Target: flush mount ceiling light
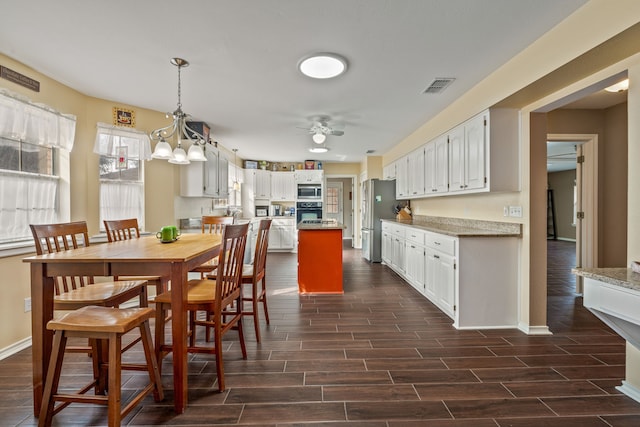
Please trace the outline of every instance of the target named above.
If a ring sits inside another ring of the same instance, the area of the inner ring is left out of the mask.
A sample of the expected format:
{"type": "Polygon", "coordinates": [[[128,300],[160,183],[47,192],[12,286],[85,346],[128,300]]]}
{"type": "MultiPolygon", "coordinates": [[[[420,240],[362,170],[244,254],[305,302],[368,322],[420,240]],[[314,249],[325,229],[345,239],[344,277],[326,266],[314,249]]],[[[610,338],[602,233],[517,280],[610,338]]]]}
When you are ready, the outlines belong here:
{"type": "Polygon", "coordinates": [[[611,92],[622,92],[629,89],[629,79],[626,79],[606,88],[605,89],[606,91],[611,92]]]}
{"type": "Polygon", "coordinates": [[[314,153],[325,153],[330,150],[326,147],[322,146],[317,146],[319,147],[313,147],[309,148],[309,152],[314,153]]]}
{"type": "Polygon", "coordinates": [[[206,138],[198,132],[190,128],[187,124],[190,116],[182,111],[181,96],[181,68],[189,66],[189,62],[181,58],[172,58],[171,63],[178,68],[178,100],[176,110],[171,113],[167,113],[167,118],[172,117],[174,121],[168,126],[154,130],[150,134],[151,140],[158,141],[151,158],[168,160],[171,164],[188,164],[192,161],[207,161],[202,147],[207,143],[206,138]],[[182,146],[183,137],[192,143],[187,153],[182,146]],[[176,148],[172,150],[171,146],[167,140],[175,137],[177,141],[176,148]]]}
{"type": "Polygon", "coordinates": [[[331,53],[318,53],[303,59],[298,66],[299,70],[305,75],[312,78],[321,79],[327,79],[339,76],[345,72],[347,67],[347,63],[345,59],[339,55],[331,53]]]}
{"type": "Polygon", "coordinates": [[[324,143],[326,139],[326,135],[320,132],[313,134],[312,139],[315,143],[320,144],[324,143]]]}

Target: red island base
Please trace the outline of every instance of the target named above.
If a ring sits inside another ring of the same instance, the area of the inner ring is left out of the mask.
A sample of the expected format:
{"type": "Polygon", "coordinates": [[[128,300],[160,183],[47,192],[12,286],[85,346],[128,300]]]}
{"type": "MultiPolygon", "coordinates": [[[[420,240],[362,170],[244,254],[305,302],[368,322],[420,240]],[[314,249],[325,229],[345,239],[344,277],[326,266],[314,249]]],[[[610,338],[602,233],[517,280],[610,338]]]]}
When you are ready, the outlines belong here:
{"type": "Polygon", "coordinates": [[[305,294],[343,294],[342,228],[306,230],[299,228],[298,235],[298,278],[299,292],[305,294]]]}

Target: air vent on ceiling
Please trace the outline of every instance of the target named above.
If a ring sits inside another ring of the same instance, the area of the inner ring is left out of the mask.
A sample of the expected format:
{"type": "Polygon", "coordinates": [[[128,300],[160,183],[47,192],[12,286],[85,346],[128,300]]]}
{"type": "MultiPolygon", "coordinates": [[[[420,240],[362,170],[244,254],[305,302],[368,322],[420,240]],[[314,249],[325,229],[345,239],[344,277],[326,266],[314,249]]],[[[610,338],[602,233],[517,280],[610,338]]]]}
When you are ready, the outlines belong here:
{"type": "Polygon", "coordinates": [[[423,92],[424,93],[436,94],[441,92],[453,82],[456,78],[435,78],[430,84],[423,92]]]}
{"type": "Polygon", "coordinates": [[[375,150],[371,149],[370,149],[366,151],[366,154],[371,154],[375,152],[375,150]]]}

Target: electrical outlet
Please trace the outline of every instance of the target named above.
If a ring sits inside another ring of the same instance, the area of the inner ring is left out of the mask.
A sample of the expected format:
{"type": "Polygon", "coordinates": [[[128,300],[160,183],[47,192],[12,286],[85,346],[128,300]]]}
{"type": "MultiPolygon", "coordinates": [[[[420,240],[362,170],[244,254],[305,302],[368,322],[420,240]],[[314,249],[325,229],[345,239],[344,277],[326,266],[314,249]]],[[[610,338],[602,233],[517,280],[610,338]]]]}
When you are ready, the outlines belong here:
{"type": "Polygon", "coordinates": [[[520,206],[509,206],[509,216],[514,217],[522,217],[522,207],[520,206]]]}
{"type": "Polygon", "coordinates": [[[24,312],[30,312],[31,310],[31,299],[30,297],[24,299],[24,312]]]}

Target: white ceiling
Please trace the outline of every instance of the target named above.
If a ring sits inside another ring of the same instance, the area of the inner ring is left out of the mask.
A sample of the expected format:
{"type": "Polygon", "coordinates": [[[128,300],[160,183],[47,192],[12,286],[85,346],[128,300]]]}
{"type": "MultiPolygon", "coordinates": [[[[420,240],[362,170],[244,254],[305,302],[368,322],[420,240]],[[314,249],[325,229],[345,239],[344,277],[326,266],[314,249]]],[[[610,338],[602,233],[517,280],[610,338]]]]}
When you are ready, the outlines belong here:
{"type": "Polygon", "coordinates": [[[95,0],[25,0],[2,2],[0,33],[1,52],[87,95],[164,112],[175,110],[177,99],[177,69],[168,62],[173,56],[187,59],[192,65],[182,70],[182,102],[184,111],[212,126],[212,137],[228,149],[239,148],[238,157],[274,161],[299,161],[310,158],[326,161],[360,161],[368,149],[380,156],[587,1],[583,0],[186,0],[169,2],[164,0],[95,0]],[[298,60],[314,52],[334,52],[345,56],[349,64],[346,75],[326,81],[311,80],[297,72],[298,60]],[[313,143],[305,129],[318,114],[331,116],[330,126],[344,131],[344,135],[327,137],[328,153],[311,155],[307,150],[313,143]],[[440,94],[421,94],[438,77],[452,77],[457,79],[440,94]]]}

